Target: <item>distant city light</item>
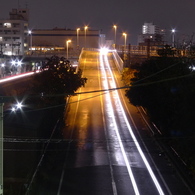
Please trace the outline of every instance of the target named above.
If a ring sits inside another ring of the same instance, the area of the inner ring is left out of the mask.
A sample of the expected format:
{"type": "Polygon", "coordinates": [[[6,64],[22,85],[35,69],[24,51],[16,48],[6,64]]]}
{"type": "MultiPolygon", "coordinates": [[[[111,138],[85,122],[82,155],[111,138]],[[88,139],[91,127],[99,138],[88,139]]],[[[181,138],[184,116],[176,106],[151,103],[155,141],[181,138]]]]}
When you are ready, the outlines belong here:
{"type": "Polygon", "coordinates": [[[16,111],[21,109],[23,106],[21,102],[17,102],[17,104],[14,104],[12,108],[11,109],[12,112],[16,112],[16,111]]]}
{"type": "Polygon", "coordinates": [[[17,61],[17,65],[20,66],[22,65],[22,62],[21,61],[17,61]]]}
{"type": "Polygon", "coordinates": [[[12,65],[15,65],[16,63],[15,59],[14,61],[13,59],[11,62],[12,65]]]}
{"type": "Polygon", "coordinates": [[[17,109],[21,109],[22,107],[22,103],[18,102],[16,106],[17,109]]]}
{"type": "Polygon", "coordinates": [[[173,32],[171,33],[175,33],[176,30],[174,29],[170,30],[173,32]]]}

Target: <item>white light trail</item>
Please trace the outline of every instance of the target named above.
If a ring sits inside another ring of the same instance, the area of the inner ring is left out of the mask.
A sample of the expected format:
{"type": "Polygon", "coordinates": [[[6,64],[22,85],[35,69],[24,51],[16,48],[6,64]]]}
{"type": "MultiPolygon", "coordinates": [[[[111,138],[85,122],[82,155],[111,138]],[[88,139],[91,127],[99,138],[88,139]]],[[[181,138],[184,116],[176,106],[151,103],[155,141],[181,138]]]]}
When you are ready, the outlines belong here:
{"type": "MultiPolygon", "coordinates": [[[[130,134],[138,150],[141,157],[142,158],[145,165],[155,185],[160,195],[164,195],[164,193],[157,179],[152,170],[152,169],[149,164],[139,144],[136,138],[130,125],[124,110],[121,102],[117,91],[116,92],[116,93],[118,101],[119,104],[124,118],[130,134]]],[[[114,88],[116,88],[116,85],[113,74],[110,68],[110,66],[109,64],[107,55],[104,55],[104,57],[107,67],[108,68],[114,84],[114,88]]],[[[127,158],[125,153],[124,159],[125,158],[127,158]]],[[[120,141],[121,145],[123,144],[120,141]]],[[[121,147],[124,149],[124,146],[121,147]]],[[[117,127],[116,128],[117,130],[117,127]]]]}
{"type": "Polygon", "coordinates": [[[0,79],[0,83],[1,83],[13,80],[24,77],[29,76],[35,73],[36,73],[40,72],[37,70],[36,72],[32,71],[32,72],[23,73],[18,75],[11,76],[3,79],[0,79]]]}
{"type": "MultiPolygon", "coordinates": [[[[111,102],[112,101],[108,101],[110,110],[110,113],[113,120],[113,123],[116,134],[119,141],[119,143],[123,156],[128,172],[132,183],[133,187],[134,190],[136,195],[139,195],[140,194],[134,177],[133,173],[129,164],[127,156],[123,145],[122,142],[119,132],[117,124],[115,118],[113,108],[111,102]]],[[[106,74],[103,60],[103,56],[101,52],[100,55],[100,66],[102,66],[102,68],[104,76],[106,83],[105,82],[106,88],[107,90],[108,88],[108,82],[106,74]]],[[[110,94],[108,91],[107,95],[109,96],[109,99],[112,99],[110,98],[110,94]]]]}

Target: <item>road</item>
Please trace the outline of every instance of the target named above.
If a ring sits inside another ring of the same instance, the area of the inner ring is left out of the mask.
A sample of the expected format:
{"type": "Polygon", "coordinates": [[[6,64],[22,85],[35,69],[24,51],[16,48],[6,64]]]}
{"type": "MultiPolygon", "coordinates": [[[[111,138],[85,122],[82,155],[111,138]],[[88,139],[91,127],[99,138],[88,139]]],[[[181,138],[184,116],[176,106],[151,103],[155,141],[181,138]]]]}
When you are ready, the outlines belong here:
{"type": "Polygon", "coordinates": [[[63,131],[63,135],[66,142],[63,166],[63,170],[60,175],[60,181],[58,187],[58,195],[63,194],[68,194],[119,195],[133,194],[137,195],[142,194],[146,195],[167,194],[193,194],[188,188],[185,182],[178,176],[166,158],[160,156],[160,149],[149,135],[149,129],[139,113],[136,107],[130,105],[124,95],[124,90],[108,90],[123,86],[121,76],[114,63],[111,52],[107,54],[94,51],[84,51],[80,60],[81,69],[83,70],[83,76],[88,78],[86,86],[78,91],[77,95],[70,97],[66,115],[66,126],[63,131]]]}
{"type": "MultiPolygon", "coordinates": [[[[42,118],[35,113],[27,116],[31,119],[31,123],[26,122],[20,129],[15,126],[11,130],[8,124],[4,140],[4,167],[7,184],[12,183],[12,186],[8,186],[9,190],[14,189],[16,194],[56,195],[167,195],[192,195],[194,194],[188,186],[188,184],[164,153],[163,149],[156,140],[149,126],[142,116],[140,109],[130,104],[125,96],[125,89],[117,89],[123,86],[121,75],[116,66],[112,53],[104,53],[96,51],[84,51],[79,59],[80,67],[83,71],[83,76],[88,79],[86,85],[78,90],[75,96],[70,96],[63,119],[64,121],[59,120],[54,128],[44,119],[45,128],[44,132],[48,132],[49,126],[53,128],[50,139],[43,139],[29,128],[39,117],[41,122],[42,118]],[[16,178],[14,182],[12,180],[16,178]]],[[[41,128],[39,135],[43,130],[41,128]]]]}

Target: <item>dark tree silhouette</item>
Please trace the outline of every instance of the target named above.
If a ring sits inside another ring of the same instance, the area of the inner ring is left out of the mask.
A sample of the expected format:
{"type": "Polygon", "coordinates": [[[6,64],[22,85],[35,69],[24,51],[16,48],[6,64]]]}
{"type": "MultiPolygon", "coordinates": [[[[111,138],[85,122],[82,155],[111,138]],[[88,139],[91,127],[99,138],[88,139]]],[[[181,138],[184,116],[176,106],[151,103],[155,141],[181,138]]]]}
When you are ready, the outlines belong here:
{"type": "Polygon", "coordinates": [[[130,89],[126,91],[126,95],[132,104],[138,106],[143,106],[151,119],[160,129],[166,139],[162,140],[167,144],[174,148],[185,161],[195,178],[195,146],[194,142],[195,134],[195,79],[194,66],[195,62],[194,59],[182,58],[183,59],[166,57],[159,57],[161,58],[152,59],[145,61],[135,73],[134,77],[131,81],[130,89]]]}
{"type": "Polygon", "coordinates": [[[138,106],[142,106],[146,108],[152,119],[163,128],[164,132],[169,134],[174,131],[186,133],[190,131],[194,128],[195,130],[195,124],[192,123],[195,119],[195,105],[194,101],[195,95],[195,76],[193,70],[190,68],[193,63],[193,60],[185,59],[174,58],[164,57],[159,58],[154,58],[146,61],[141,65],[139,70],[135,74],[133,79],[131,79],[131,88],[126,91],[126,95],[129,99],[132,104],[138,106]]]}
{"type": "Polygon", "coordinates": [[[62,103],[67,95],[73,94],[77,89],[85,84],[87,80],[87,78],[82,78],[82,72],[80,69],[76,70],[71,64],[69,60],[68,60],[63,57],[53,56],[50,58],[45,59],[47,60],[45,64],[42,68],[42,72],[40,74],[36,74],[34,77],[32,84],[32,91],[34,95],[39,94],[40,98],[38,99],[41,104],[53,104],[62,103]]]}

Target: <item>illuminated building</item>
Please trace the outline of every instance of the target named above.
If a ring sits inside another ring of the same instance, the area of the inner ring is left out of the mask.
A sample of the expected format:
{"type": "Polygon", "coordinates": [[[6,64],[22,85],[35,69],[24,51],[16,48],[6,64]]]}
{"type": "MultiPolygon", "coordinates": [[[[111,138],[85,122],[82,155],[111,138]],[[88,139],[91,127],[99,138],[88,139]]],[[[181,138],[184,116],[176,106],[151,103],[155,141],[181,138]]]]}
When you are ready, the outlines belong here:
{"type": "Polygon", "coordinates": [[[138,44],[141,45],[146,45],[149,40],[150,42],[150,44],[153,45],[164,45],[165,39],[165,30],[163,29],[161,29],[157,26],[152,23],[144,23],[144,25],[142,27],[142,34],[138,35],[138,44]]]}
{"type": "Polygon", "coordinates": [[[9,19],[1,19],[0,22],[0,54],[7,55],[24,55],[24,54],[28,49],[28,27],[29,13],[28,9],[12,9],[12,10],[9,14],[9,19]]]}

